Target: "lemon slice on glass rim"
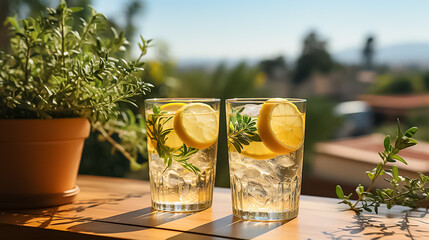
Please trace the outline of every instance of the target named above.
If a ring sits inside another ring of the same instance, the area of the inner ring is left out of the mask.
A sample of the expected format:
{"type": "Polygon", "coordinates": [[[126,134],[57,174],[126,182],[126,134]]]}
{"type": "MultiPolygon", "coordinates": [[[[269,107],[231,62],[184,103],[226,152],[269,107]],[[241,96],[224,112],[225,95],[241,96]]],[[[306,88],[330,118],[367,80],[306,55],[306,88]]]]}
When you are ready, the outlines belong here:
{"type": "Polygon", "coordinates": [[[258,133],[264,145],[273,152],[280,154],[286,154],[298,150],[302,145],[304,141],[305,115],[298,110],[298,109],[294,103],[285,99],[276,98],[270,99],[263,103],[259,113],[259,117],[257,121],[257,125],[258,133]]]}
{"type": "Polygon", "coordinates": [[[218,140],[219,124],[219,113],[212,108],[208,105],[203,103],[190,103],[180,108],[175,114],[174,119],[174,129],[177,135],[183,143],[190,147],[201,149],[207,148],[214,144],[218,140]]]}

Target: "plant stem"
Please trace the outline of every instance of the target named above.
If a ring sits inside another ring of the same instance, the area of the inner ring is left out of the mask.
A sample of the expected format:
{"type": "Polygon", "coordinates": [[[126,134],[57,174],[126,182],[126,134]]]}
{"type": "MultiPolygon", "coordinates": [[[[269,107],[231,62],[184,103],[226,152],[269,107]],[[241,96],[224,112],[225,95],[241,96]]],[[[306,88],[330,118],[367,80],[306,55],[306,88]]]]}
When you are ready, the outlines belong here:
{"type": "MultiPolygon", "coordinates": [[[[376,180],[378,177],[383,171],[383,169],[387,162],[387,160],[391,158],[394,154],[392,153],[397,151],[396,147],[395,147],[388,153],[386,157],[381,160],[383,160],[382,165],[380,170],[376,172],[374,177],[370,185],[365,192],[370,192],[372,189],[376,180]]],[[[364,193],[361,194],[361,195],[355,203],[355,204],[352,205],[352,208],[355,209],[356,205],[367,195],[364,193]]]]}
{"type": "Polygon", "coordinates": [[[133,162],[135,161],[135,160],[124,147],[115,141],[99,124],[96,128],[106,139],[109,143],[111,143],[113,147],[120,151],[127,159],[133,162]]]}
{"type": "Polygon", "coordinates": [[[29,73],[28,66],[30,58],[30,42],[29,44],[27,40],[26,58],[25,67],[25,72],[24,70],[25,76],[25,83],[28,84],[29,77],[28,75],[29,73]]]}
{"type": "MultiPolygon", "coordinates": [[[[380,174],[382,171],[384,167],[386,162],[384,161],[382,165],[382,167],[380,173],[379,173],[375,176],[374,177],[372,180],[371,184],[370,185],[365,192],[370,192],[372,189],[377,178],[380,174]]],[[[356,209],[356,205],[362,200],[365,195],[366,197],[366,194],[364,193],[362,193],[356,202],[352,206],[353,209],[356,209]]]]}
{"type": "Polygon", "coordinates": [[[86,36],[90,29],[90,27],[93,23],[93,22],[97,16],[98,15],[96,15],[92,17],[90,21],[85,28],[85,30],[82,35],[77,45],[78,49],[79,48],[83,47],[81,46],[83,41],[85,40],[86,36]]]}
{"type": "Polygon", "coordinates": [[[140,55],[136,61],[136,62],[140,62],[141,58],[145,55],[143,53],[141,54],[140,55]]]}
{"type": "Polygon", "coordinates": [[[64,78],[67,78],[66,73],[64,69],[65,67],[65,17],[64,8],[61,13],[60,30],[61,28],[61,55],[62,53],[61,60],[61,65],[62,69],[61,70],[63,73],[64,78]]]}

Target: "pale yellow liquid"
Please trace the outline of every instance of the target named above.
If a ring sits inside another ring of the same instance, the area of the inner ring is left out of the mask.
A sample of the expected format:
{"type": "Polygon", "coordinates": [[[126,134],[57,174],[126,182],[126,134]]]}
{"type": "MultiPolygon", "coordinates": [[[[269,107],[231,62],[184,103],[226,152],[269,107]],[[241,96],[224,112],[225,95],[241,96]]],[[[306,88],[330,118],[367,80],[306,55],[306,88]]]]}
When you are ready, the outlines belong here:
{"type": "Polygon", "coordinates": [[[261,160],[253,159],[245,156],[233,150],[229,150],[230,177],[231,183],[233,214],[238,217],[249,220],[266,221],[277,221],[291,219],[297,216],[298,212],[302,170],[303,152],[303,146],[296,151],[283,155],[279,155],[271,159],[261,160]]]}
{"type": "MultiPolygon", "coordinates": [[[[173,161],[170,167],[166,169],[166,165],[163,158],[160,158],[155,149],[155,142],[148,137],[149,167],[151,190],[152,206],[158,210],[178,212],[197,211],[205,209],[210,207],[212,203],[217,150],[217,142],[208,148],[199,150],[196,154],[192,155],[188,162],[199,168],[202,171],[197,174],[186,169],[177,162],[173,161]]],[[[170,122],[174,121],[171,118],[170,122]]],[[[172,115],[166,115],[167,117],[172,115]]]]}

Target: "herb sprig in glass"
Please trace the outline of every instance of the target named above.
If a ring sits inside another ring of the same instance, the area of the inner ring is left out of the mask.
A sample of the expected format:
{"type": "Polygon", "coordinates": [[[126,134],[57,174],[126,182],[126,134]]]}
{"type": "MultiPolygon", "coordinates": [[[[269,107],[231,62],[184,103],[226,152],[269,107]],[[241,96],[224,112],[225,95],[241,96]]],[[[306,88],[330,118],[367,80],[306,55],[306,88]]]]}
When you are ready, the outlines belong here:
{"type": "Polygon", "coordinates": [[[182,165],[184,168],[197,174],[201,170],[191,163],[188,162],[191,156],[199,151],[197,148],[188,147],[184,144],[178,149],[172,148],[166,145],[167,138],[169,133],[174,130],[171,128],[165,128],[165,124],[170,121],[174,117],[166,115],[168,113],[161,110],[161,108],[153,104],[153,113],[148,116],[146,121],[147,127],[147,133],[150,141],[152,140],[155,146],[155,149],[159,156],[159,157],[164,159],[164,163],[166,166],[165,171],[170,167],[173,161],[175,161],[182,165]]]}
{"type": "Polygon", "coordinates": [[[242,145],[249,145],[252,141],[256,142],[260,142],[262,141],[260,137],[257,132],[257,126],[256,128],[257,119],[252,119],[249,115],[242,114],[243,108],[237,110],[233,109],[231,114],[229,118],[228,143],[228,147],[235,150],[240,153],[244,146],[242,145]]]}
{"type": "Polygon", "coordinates": [[[419,207],[420,205],[429,201],[429,177],[419,172],[419,178],[414,179],[400,176],[397,166],[393,165],[390,169],[385,169],[387,163],[394,163],[398,161],[403,163],[408,164],[399,154],[401,150],[408,148],[417,144],[416,140],[412,138],[417,131],[417,127],[413,127],[404,132],[401,131],[399,120],[398,119],[397,135],[393,146],[391,143],[391,139],[388,134],[384,140],[384,150],[378,154],[382,160],[373,170],[366,172],[371,181],[369,187],[365,190],[363,186],[359,184],[356,189],[358,200],[353,203],[351,199],[353,193],[345,195],[340,185],[336,185],[336,194],[343,201],[339,202],[348,205],[350,209],[358,213],[364,210],[370,212],[374,210],[376,214],[381,204],[386,204],[388,209],[395,205],[400,205],[415,208],[419,207]],[[374,194],[372,191],[376,180],[385,173],[389,177],[384,179],[391,185],[391,188],[375,189],[374,194]]]}

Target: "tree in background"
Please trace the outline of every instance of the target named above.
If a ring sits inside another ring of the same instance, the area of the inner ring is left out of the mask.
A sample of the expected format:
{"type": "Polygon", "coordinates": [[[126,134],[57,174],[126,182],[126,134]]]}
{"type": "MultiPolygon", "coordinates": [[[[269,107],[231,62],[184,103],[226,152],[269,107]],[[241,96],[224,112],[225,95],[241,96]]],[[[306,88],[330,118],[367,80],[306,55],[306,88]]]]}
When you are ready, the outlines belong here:
{"type": "Polygon", "coordinates": [[[429,92],[429,72],[425,73],[423,80],[424,82],[425,87],[425,91],[429,92]]]}
{"type": "Polygon", "coordinates": [[[315,72],[323,73],[327,73],[331,71],[334,66],[334,63],[330,55],[326,49],[326,42],[320,39],[316,32],[312,30],[304,39],[302,52],[296,63],[296,67],[294,76],[292,81],[296,84],[299,84],[303,82],[311,76],[315,72]]]}
{"type": "Polygon", "coordinates": [[[287,79],[282,79],[280,78],[285,78],[285,76],[280,76],[279,72],[282,71],[287,74],[287,64],[283,56],[280,56],[274,59],[269,59],[261,61],[259,65],[261,70],[265,73],[270,80],[279,81],[285,80],[287,79]]]}
{"type": "Polygon", "coordinates": [[[378,75],[375,82],[373,84],[370,89],[370,92],[374,94],[384,95],[407,94],[417,94],[425,92],[425,81],[424,77],[419,73],[391,73],[389,74],[378,75]]]}
{"type": "Polygon", "coordinates": [[[363,60],[362,64],[364,69],[367,70],[372,70],[373,68],[373,62],[375,54],[374,40],[375,40],[373,36],[368,36],[370,37],[367,37],[364,47],[362,51],[362,60],[363,60]]]}

